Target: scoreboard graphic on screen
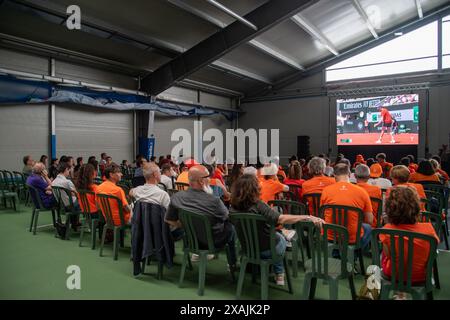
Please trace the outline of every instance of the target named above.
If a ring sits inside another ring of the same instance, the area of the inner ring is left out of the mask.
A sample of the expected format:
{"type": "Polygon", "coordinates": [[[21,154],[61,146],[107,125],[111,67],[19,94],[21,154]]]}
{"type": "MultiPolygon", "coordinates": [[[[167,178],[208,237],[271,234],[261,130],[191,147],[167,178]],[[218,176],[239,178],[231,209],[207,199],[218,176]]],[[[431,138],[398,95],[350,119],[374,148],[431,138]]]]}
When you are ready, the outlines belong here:
{"type": "Polygon", "coordinates": [[[337,145],[363,145],[386,144],[409,145],[417,145],[419,141],[419,95],[415,94],[390,96],[357,99],[341,100],[337,100],[337,145]]]}

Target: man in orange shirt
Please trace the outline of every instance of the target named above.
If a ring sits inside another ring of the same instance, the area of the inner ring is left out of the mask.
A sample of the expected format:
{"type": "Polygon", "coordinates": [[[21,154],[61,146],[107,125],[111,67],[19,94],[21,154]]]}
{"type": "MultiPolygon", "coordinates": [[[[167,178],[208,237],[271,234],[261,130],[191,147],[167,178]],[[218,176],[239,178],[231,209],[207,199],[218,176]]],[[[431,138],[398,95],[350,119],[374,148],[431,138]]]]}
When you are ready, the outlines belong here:
{"type": "MultiPolygon", "coordinates": [[[[103,183],[98,186],[97,190],[97,194],[105,194],[114,196],[120,199],[122,203],[123,209],[123,213],[124,223],[129,224],[131,216],[131,209],[128,203],[123,189],[116,185],[121,180],[122,176],[121,168],[117,164],[113,163],[106,167],[104,172],[106,179],[103,183]]],[[[117,227],[121,225],[121,220],[119,214],[119,208],[116,201],[110,201],[110,206],[114,223],[117,227]]]]}
{"type": "MultiPolygon", "coordinates": [[[[349,212],[347,228],[349,232],[349,244],[355,244],[357,232],[360,232],[361,240],[361,245],[363,249],[370,243],[371,227],[373,222],[372,205],[368,193],[360,187],[351,183],[350,182],[350,167],[345,164],[339,164],[334,167],[336,183],[325,188],[322,193],[321,202],[321,206],[326,205],[340,205],[360,208],[364,214],[362,226],[361,230],[357,230],[358,220],[357,214],[353,212],[349,212]]],[[[325,212],[324,220],[328,223],[333,223],[331,212],[325,212]]]]}
{"type": "Polygon", "coordinates": [[[279,182],[277,177],[278,167],[276,164],[272,163],[261,168],[261,174],[262,178],[260,179],[261,193],[260,197],[263,202],[267,203],[272,200],[275,200],[275,196],[279,193],[289,191],[289,187],[279,182]]]}
{"type": "MultiPolygon", "coordinates": [[[[405,186],[414,188],[417,192],[418,195],[420,199],[427,199],[423,186],[420,184],[412,183],[408,182],[410,178],[410,173],[409,169],[405,166],[401,165],[400,165],[393,167],[393,168],[391,172],[392,181],[394,186],[405,186]]],[[[424,203],[421,203],[421,210],[424,211],[425,207],[424,203]]],[[[389,197],[390,192],[390,188],[386,194],[386,198],[389,197]]]]}
{"type": "Polygon", "coordinates": [[[326,162],[323,158],[315,157],[308,163],[308,170],[313,177],[302,184],[302,193],[305,194],[317,193],[321,193],[324,188],[336,182],[334,178],[328,177],[324,174],[326,166],[326,162]]]}
{"type": "Polygon", "coordinates": [[[380,153],[378,154],[377,154],[376,158],[383,170],[383,177],[389,179],[390,177],[390,172],[393,167],[393,164],[386,161],[386,154],[384,153],[380,153]]]}
{"type": "MultiPolygon", "coordinates": [[[[361,164],[356,167],[355,172],[355,176],[357,181],[357,185],[363,189],[367,192],[370,198],[374,198],[382,200],[382,192],[380,187],[368,184],[368,181],[370,177],[370,170],[368,166],[361,164]]],[[[377,219],[378,203],[372,202],[372,207],[373,219],[372,228],[377,228],[377,219]]]]}

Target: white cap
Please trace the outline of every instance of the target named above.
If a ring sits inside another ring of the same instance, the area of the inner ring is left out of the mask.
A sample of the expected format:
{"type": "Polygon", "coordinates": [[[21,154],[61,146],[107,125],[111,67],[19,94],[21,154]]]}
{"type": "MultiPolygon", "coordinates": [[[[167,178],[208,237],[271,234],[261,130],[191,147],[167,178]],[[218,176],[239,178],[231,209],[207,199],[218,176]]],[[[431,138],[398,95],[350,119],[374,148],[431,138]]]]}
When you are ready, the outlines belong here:
{"type": "Polygon", "coordinates": [[[261,175],[266,176],[268,176],[277,175],[278,171],[278,166],[276,164],[272,163],[271,164],[264,166],[261,170],[261,175]]]}
{"type": "Polygon", "coordinates": [[[249,166],[251,167],[245,167],[243,171],[243,174],[246,175],[252,175],[257,176],[257,169],[255,167],[249,166]]]}

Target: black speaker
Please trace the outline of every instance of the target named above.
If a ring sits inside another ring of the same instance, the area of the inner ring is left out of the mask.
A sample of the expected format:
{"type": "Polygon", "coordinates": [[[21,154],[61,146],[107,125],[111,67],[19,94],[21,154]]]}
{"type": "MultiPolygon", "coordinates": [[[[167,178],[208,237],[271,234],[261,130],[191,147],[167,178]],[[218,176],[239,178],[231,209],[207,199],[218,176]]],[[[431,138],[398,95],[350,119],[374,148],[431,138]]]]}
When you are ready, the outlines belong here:
{"type": "Polygon", "coordinates": [[[297,139],[297,155],[298,159],[304,158],[302,159],[304,159],[308,158],[311,154],[310,149],[310,137],[308,136],[298,136],[297,139]]]}

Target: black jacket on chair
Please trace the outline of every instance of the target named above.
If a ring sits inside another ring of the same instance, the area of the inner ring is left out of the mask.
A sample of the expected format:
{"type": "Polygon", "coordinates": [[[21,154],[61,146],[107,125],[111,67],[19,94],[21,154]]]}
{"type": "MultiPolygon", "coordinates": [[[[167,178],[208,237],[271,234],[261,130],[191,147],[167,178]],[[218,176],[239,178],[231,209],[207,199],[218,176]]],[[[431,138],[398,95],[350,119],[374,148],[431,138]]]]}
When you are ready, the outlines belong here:
{"type": "Polygon", "coordinates": [[[164,220],[166,209],[160,205],[139,201],[135,203],[131,222],[132,244],[132,253],[135,270],[140,270],[140,264],[145,258],[152,257],[159,262],[166,264],[167,267],[171,268],[173,264],[174,248],[174,242],[171,236],[169,225],[164,220]]]}

